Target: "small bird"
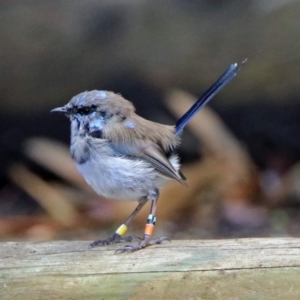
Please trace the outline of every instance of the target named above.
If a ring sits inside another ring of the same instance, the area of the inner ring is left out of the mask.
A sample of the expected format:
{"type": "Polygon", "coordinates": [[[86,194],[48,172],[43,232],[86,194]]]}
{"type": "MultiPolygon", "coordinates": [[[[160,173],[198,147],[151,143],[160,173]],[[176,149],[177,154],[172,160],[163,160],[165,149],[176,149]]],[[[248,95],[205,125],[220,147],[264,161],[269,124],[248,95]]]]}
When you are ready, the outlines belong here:
{"type": "Polygon", "coordinates": [[[151,207],[144,231],[143,237],[139,243],[125,246],[116,250],[116,252],[133,252],[154,244],[159,244],[165,240],[170,240],[166,237],[151,239],[156,221],[156,209],[160,188],[169,180],[173,179],[186,186],[186,179],[180,170],[179,158],[174,151],[179,145],[181,132],[192,117],[226,85],[234,78],[240,67],[236,62],[230,66],[225,72],[195,103],[177,122],[175,126],[164,125],[147,120],[136,114],[133,104],[125,99],[120,95],[109,91],[97,90],[83,92],[73,97],[68,104],[50,111],[64,113],[71,121],[71,139],[70,152],[78,170],[95,192],[109,199],[122,200],[136,200],[140,203],[126,221],[118,228],[112,236],[104,240],[97,240],[90,244],[91,247],[121,242],[130,242],[134,240],[132,236],[124,237],[130,222],[148,201],[151,201],[151,207]]]}

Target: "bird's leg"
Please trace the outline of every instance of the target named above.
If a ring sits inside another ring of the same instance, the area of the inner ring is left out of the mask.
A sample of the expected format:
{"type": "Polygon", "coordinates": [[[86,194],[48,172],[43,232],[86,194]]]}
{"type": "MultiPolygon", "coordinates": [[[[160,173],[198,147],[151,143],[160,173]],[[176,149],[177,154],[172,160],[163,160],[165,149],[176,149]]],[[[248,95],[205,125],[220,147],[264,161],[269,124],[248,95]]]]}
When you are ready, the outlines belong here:
{"type": "Polygon", "coordinates": [[[136,208],[130,216],[116,231],[112,236],[104,240],[97,240],[91,243],[90,246],[92,248],[99,246],[107,245],[115,243],[124,242],[131,242],[134,238],[133,236],[121,237],[127,232],[128,226],[129,224],[132,220],[138,213],[146,203],[148,199],[144,198],[140,200],[140,202],[136,208]]]}
{"type": "Polygon", "coordinates": [[[153,233],[156,220],[156,216],[155,216],[158,197],[159,193],[158,190],[155,190],[155,193],[153,192],[148,195],[147,199],[152,201],[151,204],[151,208],[145,227],[143,238],[138,244],[128,245],[122,248],[117,249],[115,253],[121,252],[119,253],[128,252],[133,252],[141,249],[151,245],[158,244],[162,243],[165,240],[170,240],[166,237],[162,237],[157,239],[151,240],[152,233],[153,233]]]}

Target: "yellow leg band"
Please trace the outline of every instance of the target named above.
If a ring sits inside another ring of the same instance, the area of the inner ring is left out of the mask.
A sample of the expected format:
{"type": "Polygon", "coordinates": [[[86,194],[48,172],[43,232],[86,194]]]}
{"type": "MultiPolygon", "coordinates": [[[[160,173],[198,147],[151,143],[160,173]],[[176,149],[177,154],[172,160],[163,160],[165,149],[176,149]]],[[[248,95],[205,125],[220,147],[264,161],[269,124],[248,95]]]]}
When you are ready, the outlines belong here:
{"type": "Polygon", "coordinates": [[[122,236],[127,232],[128,228],[125,224],[122,224],[116,231],[117,234],[121,236],[122,236]]]}

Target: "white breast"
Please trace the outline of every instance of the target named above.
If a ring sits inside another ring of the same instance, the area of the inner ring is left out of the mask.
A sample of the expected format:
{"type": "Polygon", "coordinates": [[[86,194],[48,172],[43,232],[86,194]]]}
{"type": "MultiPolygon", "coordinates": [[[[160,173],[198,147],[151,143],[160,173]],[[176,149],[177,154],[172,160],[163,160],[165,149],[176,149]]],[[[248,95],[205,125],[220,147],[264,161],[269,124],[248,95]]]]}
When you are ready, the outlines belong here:
{"type": "MultiPolygon", "coordinates": [[[[98,194],[110,199],[121,200],[138,200],[148,195],[152,191],[157,188],[161,188],[165,182],[169,180],[156,171],[149,162],[139,159],[132,159],[125,156],[114,156],[116,155],[105,140],[92,141],[73,136],[71,144],[71,152],[77,168],[87,182],[98,194]]],[[[180,167],[177,156],[174,156],[169,159],[176,170],[180,167]]]]}
{"type": "Polygon", "coordinates": [[[86,162],[82,164],[76,164],[77,168],[87,182],[98,194],[110,199],[123,200],[137,200],[148,195],[149,190],[156,187],[158,179],[154,170],[148,163],[140,160],[133,160],[123,157],[105,157],[98,155],[98,158],[91,158],[86,162]]]}

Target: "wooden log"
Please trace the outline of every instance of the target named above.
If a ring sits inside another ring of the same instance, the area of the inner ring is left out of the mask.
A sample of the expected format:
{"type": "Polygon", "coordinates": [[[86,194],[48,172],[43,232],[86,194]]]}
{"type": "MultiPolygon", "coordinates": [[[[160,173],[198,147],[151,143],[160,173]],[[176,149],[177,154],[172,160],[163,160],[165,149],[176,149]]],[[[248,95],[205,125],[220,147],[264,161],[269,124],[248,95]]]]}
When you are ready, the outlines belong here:
{"type": "Polygon", "coordinates": [[[152,299],[254,299],[300,299],[300,239],[292,238],[269,238],[259,239],[255,239],[174,241],[160,245],[150,247],[138,252],[127,254],[114,254],[114,250],[121,244],[88,250],[88,242],[68,242],[64,241],[44,242],[6,242],[0,243],[0,299],[152,299]]]}

